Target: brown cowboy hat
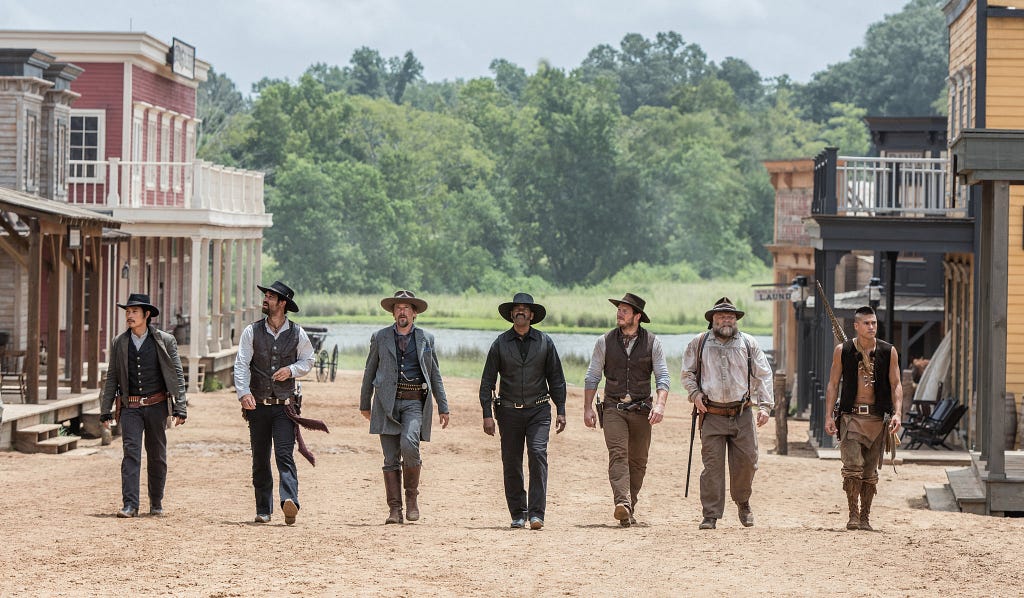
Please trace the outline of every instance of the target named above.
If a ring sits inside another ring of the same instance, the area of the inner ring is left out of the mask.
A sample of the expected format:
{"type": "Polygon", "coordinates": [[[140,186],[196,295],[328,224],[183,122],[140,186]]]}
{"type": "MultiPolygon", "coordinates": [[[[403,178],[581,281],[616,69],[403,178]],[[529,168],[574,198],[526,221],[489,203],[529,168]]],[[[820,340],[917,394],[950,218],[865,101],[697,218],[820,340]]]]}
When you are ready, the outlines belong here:
{"type": "Polygon", "coordinates": [[[399,303],[406,303],[412,305],[417,314],[425,312],[428,307],[427,302],[422,299],[416,298],[413,292],[406,290],[400,290],[395,292],[394,296],[382,299],[381,304],[382,308],[388,312],[393,313],[394,306],[399,303]]]}
{"type": "Polygon", "coordinates": [[[713,308],[705,312],[705,318],[709,323],[709,329],[711,329],[711,325],[715,313],[731,313],[735,314],[737,320],[741,319],[745,314],[745,312],[736,308],[730,298],[723,296],[717,300],[713,308]]]}
{"type": "Polygon", "coordinates": [[[634,294],[627,292],[621,300],[609,299],[607,300],[617,307],[622,303],[625,303],[641,314],[640,322],[644,323],[650,323],[650,320],[644,310],[646,304],[645,300],[634,294]]]}
{"type": "Polygon", "coordinates": [[[294,291],[290,287],[279,281],[275,281],[271,286],[267,287],[257,285],[258,289],[265,293],[269,291],[274,293],[286,301],[286,311],[293,312],[298,312],[299,308],[293,299],[294,295],[294,291]]]}
{"type": "Polygon", "coordinates": [[[519,304],[523,304],[528,305],[533,313],[533,319],[531,324],[538,324],[546,317],[546,310],[544,306],[535,302],[532,296],[527,293],[519,292],[514,295],[512,301],[500,304],[498,308],[499,314],[509,322],[513,322],[511,312],[514,305],[519,304]]]}
{"type": "Polygon", "coordinates": [[[129,307],[140,307],[150,312],[150,317],[156,318],[159,314],[159,310],[155,306],[150,303],[150,299],[148,294],[134,293],[129,295],[128,301],[124,304],[116,304],[120,308],[125,309],[129,307]]]}

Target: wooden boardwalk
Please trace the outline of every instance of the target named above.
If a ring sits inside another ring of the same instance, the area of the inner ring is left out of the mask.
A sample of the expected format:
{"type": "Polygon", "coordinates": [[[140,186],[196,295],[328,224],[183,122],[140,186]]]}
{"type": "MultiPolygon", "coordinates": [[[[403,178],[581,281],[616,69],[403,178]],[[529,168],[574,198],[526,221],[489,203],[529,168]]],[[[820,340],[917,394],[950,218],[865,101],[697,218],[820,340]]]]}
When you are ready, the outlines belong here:
{"type": "Polygon", "coordinates": [[[5,399],[0,426],[0,450],[13,450],[15,431],[41,424],[53,424],[80,417],[84,411],[99,408],[99,389],[72,395],[67,387],[60,387],[58,398],[52,401],[42,400],[36,404],[8,403],[5,399]]]}

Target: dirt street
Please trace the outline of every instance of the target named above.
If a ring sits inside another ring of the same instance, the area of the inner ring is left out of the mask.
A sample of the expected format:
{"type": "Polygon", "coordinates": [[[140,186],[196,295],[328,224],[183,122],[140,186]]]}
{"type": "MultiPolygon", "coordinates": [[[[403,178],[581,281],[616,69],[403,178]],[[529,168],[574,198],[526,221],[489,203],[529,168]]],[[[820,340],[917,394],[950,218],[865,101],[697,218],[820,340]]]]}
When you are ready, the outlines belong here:
{"type": "MultiPolygon", "coordinates": [[[[613,518],[603,435],[582,425],[582,388],[570,389],[568,430],[550,440],[548,513],[543,531],[510,530],[502,489],[498,439],[483,434],[475,380],[447,379],[453,424],[445,431],[435,422],[433,442],[425,444],[419,523],[387,526],[379,444],[357,410],[360,372],[344,371],[333,384],[304,381],[304,415],[327,420],[332,432],[304,434],[319,459],[314,469],[298,455],[301,509],[296,526],[285,526],[279,510],[270,525],[255,525],[248,433],[232,391],[191,396],[187,425],[169,432],[169,472],[164,517],[114,518],[120,503],[120,439],[88,456],[53,456],[0,453],[0,596],[172,595],[177,596],[524,595],[605,596],[752,595],[1017,596],[1024,584],[1019,555],[1024,544],[1024,520],[932,512],[925,507],[923,484],[945,482],[943,467],[907,465],[883,470],[872,520],[878,532],[848,532],[838,461],[819,461],[805,445],[805,424],[791,423],[791,456],[774,456],[774,424],[761,429],[761,458],[752,500],[757,525],[743,529],[731,503],[715,531],[699,531],[699,445],[696,451],[689,499],[683,497],[691,409],[680,394],[671,394],[666,420],[655,429],[647,478],[638,509],[639,526],[622,530],[613,518]]],[[[148,511],[144,486],[142,512],[148,511]]]]}

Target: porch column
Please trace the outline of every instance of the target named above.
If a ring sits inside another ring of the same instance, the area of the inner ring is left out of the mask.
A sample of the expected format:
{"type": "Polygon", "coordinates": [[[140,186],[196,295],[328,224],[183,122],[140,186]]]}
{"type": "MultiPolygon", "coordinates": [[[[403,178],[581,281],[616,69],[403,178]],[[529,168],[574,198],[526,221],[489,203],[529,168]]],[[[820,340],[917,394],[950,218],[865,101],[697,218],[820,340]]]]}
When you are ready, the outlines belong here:
{"type": "Polygon", "coordinates": [[[216,352],[220,350],[221,325],[221,310],[223,293],[222,282],[222,273],[223,269],[222,256],[222,241],[219,239],[213,239],[213,254],[212,293],[210,310],[211,318],[211,332],[208,344],[208,350],[211,352],[216,352]]]}
{"type": "Polygon", "coordinates": [[[198,386],[198,366],[201,357],[200,344],[205,341],[205,328],[203,324],[201,307],[202,303],[201,289],[205,288],[202,269],[203,241],[202,237],[191,237],[191,246],[190,298],[189,317],[190,325],[189,348],[189,372],[188,393],[197,393],[201,390],[198,386]]]}
{"type": "Polygon", "coordinates": [[[234,311],[234,333],[232,336],[230,346],[235,345],[238,341],[244,326],[244,312],[246,308],[245,297],[245,266],[247,258],[246,251],[246,240],[237,238],[234,242],[236,249],[234,253],[236,270],[235,276],[234,311]]]}
{"type": "Polygon", "coordinates": [[[249,276],[248,285],[246,290],[247,296],[246,308],[248,313],[245,321],[252,322],[256,320],[261,312],[257,297],[257,292],[256,285],[260,283],[260,273],[257,268],[257,239],[249,239],[247,242],[247,248],[248,260],[247,265],[249,272],[249,276]]]}
{"type": "Polygon", "coordinates": [[[1005,480],[1005,435],[1004,430],[1006,382],[1008,295],[1008,255],[1009,183],[1005,181],[984,181],[982,185],[981,217],[982,221],[980,272],[981,305],[989,308],[979,310],[980,318],[978,330],[979,364],[983,364],[979,373],[978,400],[985,405],[985,432],[982,458],[987,459],[988,480],[1005,480]]]}
{"type": "MultiPolygon", "coordinates": [[[[62,244],[63,236],[56,234],[47,235],[50,250],[49,277],[50,286],[47,307],[47,351],[46,400],[56,400],[58,395],[60,360],[60,308],[63,302],[60,282],[63,278],[63,263],[61,259],[62,244]]],[[[30,305],[30,309],[39,309],[39,304],[30,305]]]]}
{"type": "Polygon", "coordinates": [[[233,240],[223,240],[222,261],[223,266],[220,310],[221,316],[220,343],[221,350],[231,347],[231,328],[233,323],[232,308],[232,275],[234,271],[233,264],[233,240]]]}
{"type": "Polygon", "coordinates": [[[42,283],[42,236],[38,220],[33,219],[27,221],[30,227],[29,238],[28,262],[27,325],[26,356],[24,364],[27,390],[26,397],[26,403],[35,404],[39,402],[39,369],[40,327],[41,323],[40,312],[40,307],[42,283]]]}
{"type": "Polygon", "coordinates": [[[71,295],[68,302],[71,308],[71,320],[68,330],[68,340],[71,392],[77,394],[82,392],[83,340],[85,325],[84,317],[85,305],[85,283],[86,269],[84,264],[85,250],[85,242],[83,238],[83,246],[75,252],[75,265],[72,275],[72,282],[71,295]]]}
{"type": "Polygon", "coordinates": [[[105,261],[102,256],[102,230],[87,239],[91,259],[88,263],[88,308],[89,316],[87,326],[85,358],[88,363],[85,387],[89,389],[96,389],[99,385],[99,366],[101,346],[101,311],[103,303],[100,297],[101,293],[101,280],[104,270],[103,266],[105,261]]]}

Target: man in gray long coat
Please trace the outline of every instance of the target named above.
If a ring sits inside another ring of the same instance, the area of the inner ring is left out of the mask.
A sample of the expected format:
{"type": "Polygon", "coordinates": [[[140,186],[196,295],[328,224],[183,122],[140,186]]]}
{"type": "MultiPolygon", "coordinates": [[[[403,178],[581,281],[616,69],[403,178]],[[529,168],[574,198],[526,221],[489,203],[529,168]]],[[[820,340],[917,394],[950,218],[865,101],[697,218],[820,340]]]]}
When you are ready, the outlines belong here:
{"type": "Polygon", "coordinates": [[[139,510],[139,494],[142,445],[146,450],[150,515],[163,515],[162,502],[167,471],[165,430],[168,416],[174,416],[176,426],[186,421],[186,389],[183,372],[174,337],[156,328],[149,321],[160,313],[146,294],[131,294],[126,304],[118,304],[125,312],[127,330],[112,340],[108,356],[108,369],[101,397],[101,420],[108,429],[115,414],[121,429],[123,444],[123,457],[121,465],[123,507],[116,515],[122,518],[136,517],[139,510]],[[118,406],[112,414],[116,397],[118,406]]]}
{"type": "Polygon", "coordinates": [[[429,399],[432,395],[437,404],[440,424],[445,429],[449,422],[449,409],[434,347],[433,335],[413,325],[417,315],[427,310],[427,303],[409,291],[402,290],[381,301],[382,307],[393,314],[395,324],[382,329],[372,335],[361,388],[360,411],[370,422],[370,433],[379,435],[384,457],[383,471],[389,515],[384,524],[402,523],[402,481],[404,476],[408,521],[420,519],[417,501],[421,466],[419,443],[430,440],[432,405],[429,399]]]}

